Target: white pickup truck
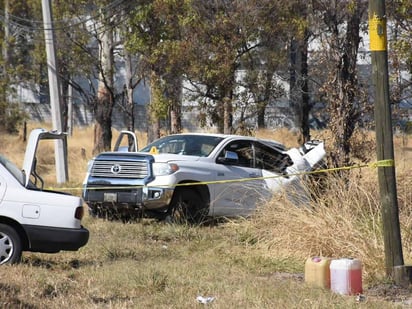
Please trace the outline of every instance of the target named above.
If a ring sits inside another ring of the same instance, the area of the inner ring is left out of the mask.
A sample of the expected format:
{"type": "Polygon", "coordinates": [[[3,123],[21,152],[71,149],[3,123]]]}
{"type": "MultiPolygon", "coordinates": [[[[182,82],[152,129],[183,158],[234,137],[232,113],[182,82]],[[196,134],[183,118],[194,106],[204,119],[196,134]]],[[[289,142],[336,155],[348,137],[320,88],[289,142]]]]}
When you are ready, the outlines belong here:
{"type": "Polygon", "coordinates": [[[287,149],[278,142],[245,136],[214,134],[201,134],[189,133],[166,136],[157,140],[137,152],[132,149],[137,149],[133,132],[122,132],[119,138],[129,136],[129,144],[120,148],[118,139],[113,152],[100,153],[90,162],[83,186],[83,197],[93,216],[126,220],[138,216],[148,216],[177,221],[201,221],[207,216],[244,216],[249,214],[256,208],[260,200],[269,198],[284,188],[296,204],[307,203],[308,197],[301,183],[303,177],[298,174],[314,169],[325,156],[324,143],[319,141],[311,141],[299,148],[287,149]]]}
{"type": "Polygon", "coordinates": [[[56,140],[64,138],[64,133],[49,132],[43,129],[36,129],[31,132],[28,142],[22,170],[3,156],[0,155],[0,264],[20,263],[22,251],[27,251],[47,253],[55,253],[62,250],[75,251],[86,244],[89,238],[89,231],[81,226],[81,222],[84,211],[82,199],[66,193],[47,190],[43,190],[43,181],[36,171],[36,150],[40,140],[56,140]]]}

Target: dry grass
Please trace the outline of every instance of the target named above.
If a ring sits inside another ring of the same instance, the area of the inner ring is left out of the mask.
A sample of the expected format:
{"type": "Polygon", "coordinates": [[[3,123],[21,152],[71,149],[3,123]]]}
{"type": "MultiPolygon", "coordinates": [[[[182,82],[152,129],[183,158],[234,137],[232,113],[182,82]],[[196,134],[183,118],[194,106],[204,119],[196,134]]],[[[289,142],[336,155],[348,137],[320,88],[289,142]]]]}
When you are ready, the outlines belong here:
{"type": "Polygon", "coordinates": [[[274,201],[263,209],[250,223],[260,236],[260,245],[270,256],[274,251],[278,254],[304,260],[311,256],[324,256],[333,258],[346,257],[352,257],[360,259],[364,265],[364,279],[366,283],[376,280],[378,276],[383,276],[382,272],[384,263],[383,246],[379,208],[376,196],[376,188],[361,188],[354,182],[347,184],[340,180],[329,177],[326,194],[317,200],[315,205],[311,207],[304,206],[300,208],[295,207],[283,199],[282,202],[274,201]]]}
{"type": "MultiPolygon", "coordinates": [[[[93,233],[88,245],[75,253],[67,252],[53,255],[39,254],[25,254],[22,265],[4,268],[3,273],[7,273],[7,280],[2,281],[0,292],[0,307],[9,308],[17,307],[24,308],[196,308],[196,296],[210,296],[215,298],[211,308],[365,308],[382,308],[383,302],[369,298],[367,303],[357,304],[355,297],[343,297],[324,290],[307,287],[302,281],[302,262],[289,257],[280,255],[264,256],[257,246],[245,243],[243,238],[237,233],[242,229],[243,221],[224,224],[217,227],[196,227],[165,225],[154,222],[143,222],[125,225],[120,223],[86,219],[85,223],[93,233]]],[[[389,303],[386,308],[393,307],[389,303]]]]}
{"type": "MultiPolygon", "coordinates": [[[[253,218],[226,221],[216,225],[201,227],[166,225],[148,219],[128,225],[85,217],[84,223],[91,233],[90,242],[77,252],[62,252],[58,254],[45,254],[25,253],[22,264],[3,268],[0,283],[0,307],[9,308],[191,308],[199,306],[196,302],[197,295],[216,297],[208,307],[219,308],[395,308],[396,304],[377,300],[370,288],[385,281],[383,244],[380,217],[376,170],[371,168],[349,170],[349,183],[329,175],[326,179],[323,193],[311,207],[294,207],[284,199],[275,199],[267,205],[262,205],[253,218]],[[314,255],[334,257],[356,257],[362,261],[366,302],[357,303],[355,297],[342,297],[329,291],[306,286],[303,281],[304,261],[314,255]]],[[[397,137],[395,141],[399,207],[405,260],[412,260],[411,235],[412,221],[411,164],[412,152],[401,150],[412,146],[412,137],[397,137]]],[[[79,195],[88,160],[92,157],[93,128],[76,129],[73,136],[68,139],[70,180],[62,189],[79,195]]],[[[25,144],[21,136],[2,136],[0,138],[0,152],[21,166],[25,144]]],[[[48,172],[47,184],[54,187],[53,145],[46,145],[39,158],[40,167],[48,172]]],[[[257,136],[275,139],[289,146],[296,146],[297,135],[286,130],[257,132],[257,136]]],[[[328,132],[320,132],[314,138],[328,138],[328,132]]],[[[31,124],[28,131],[34,127],[49,127],[43,124],[31,124]]],[[[139,135],[140,147],[145,144],[144,136],[139,135]]],[[[396,293],[397,300],[410,297],[396,293]]],[[[366,149],[371,158],[373,162],[373,151],[366,149]]],[[[119,132],[113,131],[114,141],[119,132]]]]}

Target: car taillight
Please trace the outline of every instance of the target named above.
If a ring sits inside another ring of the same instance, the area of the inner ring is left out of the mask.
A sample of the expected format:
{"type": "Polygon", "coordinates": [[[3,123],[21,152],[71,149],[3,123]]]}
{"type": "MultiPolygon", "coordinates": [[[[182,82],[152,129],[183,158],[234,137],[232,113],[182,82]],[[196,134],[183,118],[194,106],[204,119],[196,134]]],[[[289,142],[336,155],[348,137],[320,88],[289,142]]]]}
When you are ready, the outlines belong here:
{"type": "Polygon", "coordinates": [[[81,220],[82,220],[82,219],[84,215],[84,208],[81,206],[80,206],[76,208],[75,215],[74,215],[76,219],[81,220]]]}

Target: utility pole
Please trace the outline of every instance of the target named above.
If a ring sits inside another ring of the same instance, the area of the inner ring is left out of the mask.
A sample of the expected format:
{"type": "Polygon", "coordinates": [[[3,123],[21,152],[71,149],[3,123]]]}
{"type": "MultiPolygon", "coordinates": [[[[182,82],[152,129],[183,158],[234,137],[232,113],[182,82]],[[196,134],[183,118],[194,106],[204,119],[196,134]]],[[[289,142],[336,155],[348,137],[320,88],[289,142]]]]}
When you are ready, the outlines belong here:
{"type": "Polygon", "coordinates": [[[404,266],[399,220],[394,159],[393,135],[392,131],[391,110],[389,95],[389,88],[388,67],[387,44],[386,17],[384,0],[369,0],[369,26],[370,46],[372,65],[372,76],[373,86],[375,93],[375,124],[377,156],[377,161],[387,160],[388,163],[377,167],[383,225],[386,274],[398,283],[406,280],[406,269],[404,266]]]}
{"type": "MultiPolygon", "coordinates": [[[[52,22],[51,1],[49,0],[42,0],[42,6],[45,40],[49,83],[50,105],[51,103],[52,123],[53,129],[62,132],[63,128],[62,125],[61,102],[60,87],[59,83],[57,65],[55,47],[54,31],[52,22]]],[[[67,176],[68,172],[67,165],[67,136],[64,141],[60,140],[55,140],[55,151],[56,175],[57,183],[62,183],[66,182],[68,178],[67,176]]]]}
{"type": "Polygon", "coordinates": [[[9,11],[10,9],[9,0],[5,0],[4,5],[4,39],[3,48],[2,53],[3,51],[4,67],[4,75],[7,76],[7,68],[9,64],[9,58],[10,52],[9,48],[10,40],[10,24],[9,11]]]}

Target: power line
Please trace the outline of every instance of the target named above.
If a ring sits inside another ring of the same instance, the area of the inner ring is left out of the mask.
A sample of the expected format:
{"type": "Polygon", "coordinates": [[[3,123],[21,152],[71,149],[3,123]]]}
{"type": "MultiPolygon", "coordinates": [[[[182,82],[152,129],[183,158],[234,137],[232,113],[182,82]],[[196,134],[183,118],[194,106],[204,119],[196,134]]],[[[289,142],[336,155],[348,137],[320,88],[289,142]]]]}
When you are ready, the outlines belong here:
{"type": "MultiPolygon", "coordinates": [[[[128,12],[123,13],[124,6],[121,5],[130,3],[128,0],[116,0],[111,3],[98,10],[98,13],[90,16],[85,16],[77,20],[73,23],[68,22],[68,20],[59,20],[51,22],[51,28],[56,31],[70,31],[74,27],[81,25],[87,25],[88,22],[92,21],[99,20],[103,17],[106,19],[110,19],[118,16],[123,17],[130,13],[128,12]],[[109,14],[106,16],[107,12],[109,14]]],[[[8,24],[24,32],[29,34],[34,33],[45,30],[45,28],[42,21],[33,20],[22,18],[12,14],[8,14],[9,17],[8,24]]],[[[0,23],[6,24],[5,18],[4,14],[0,14],[0,23]]],[[[120,25],[117,22],[116,25],[120,25]]]]}
{"type": "MultiPolygon", "coordinates": [[[[106,5],[98,10],[99,13],[84,20],[79,22],[80,23],[87,22],[88,20],[96,18],[108,11],[119,6],[123,3],[129,2],[126,0],[116,0],[111,3],[107,5],[106,5]]],[[[41,26],[39,27],[33,27],[33,29],[38,30],[43,30],[43,21],[30,19],[23,18],[13,14],[9,13],[8,15],[10,19],[15,19],[17,23],[18,22],[25,22],[31,24],[37,24],[41,26]]],[[[53,20],[51,23],[52,25],[65,24],[67,23],[67,20],[53,20]]]]}
{"type": "MultiPolygon", "coordinates": [[[[125,7],[120,5],[125,2],[126,4],[127,0],[117,0],[101,9],[99,13],[92,16],[89,16],[79,20],[74,23],[69,24],[65,21],[61,20],[51,24],[60,26],[51,29],[63,32],[72,32],[74,27],[78,27],[84,25],[89,32],[93,32],[93,35],[98,36],[106,31],[116,29],[118,26],[127,21],[127,17],[130,15],[130,11],[124,9],[125,7]],[[99,23],[98,20],[107,12],[111,13],[104,18],[113,21],[109,24],[99,23]],[[89,21],[94,23],[93,27],[90,26],[89,21]],[[66,25],[62,26],[64,22],[66,25]],[[111,8],[115,8],[112,11],[111,8]]],[[[33,43],[40,42],[44,42],[44,38],[40,39],[36,38],[35,34],[44,32],[45,27],[41,26],[37,27],[26,24],[32,22],[31,20],[21,18],[20,21],[25,22],[23,23],[18,22],[9,19],[8,22],[9,27],[11,26],[13,34],[11,35],[14,37],[19,37],[26,40],[29,38],[33,43]]],[[[0,14],[0,23],[6,24],[5,18],[3,14],[0,14]]]]}

